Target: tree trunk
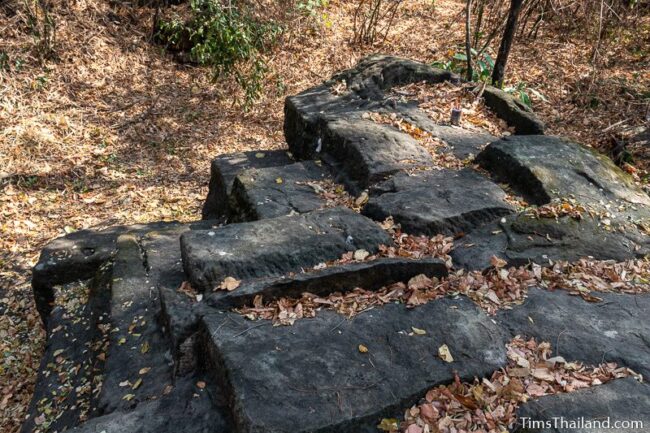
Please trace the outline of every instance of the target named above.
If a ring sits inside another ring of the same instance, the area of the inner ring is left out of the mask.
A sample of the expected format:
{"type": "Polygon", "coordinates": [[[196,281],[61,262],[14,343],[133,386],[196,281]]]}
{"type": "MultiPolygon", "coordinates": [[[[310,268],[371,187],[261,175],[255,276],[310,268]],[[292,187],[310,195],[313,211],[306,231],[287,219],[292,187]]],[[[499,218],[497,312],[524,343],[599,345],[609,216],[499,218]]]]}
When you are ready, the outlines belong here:
{"type": "Polygon", "coordinates": [[[467,62],[467,80],[472,82],[473,74],[472,62],[471,49],[471,10],[472,0],[467,0],[466,7],[466,43],[465,43],[467,62]]]}
{"type": "Polygon", "coordinates": [[[495,86],[502,87],[505,74],[506,65],[516,31],[518,18],[520,11],[525,0],[511,0],[508,18],[506,24],[496,60],[492,76],[492,81],[495,86]]]}

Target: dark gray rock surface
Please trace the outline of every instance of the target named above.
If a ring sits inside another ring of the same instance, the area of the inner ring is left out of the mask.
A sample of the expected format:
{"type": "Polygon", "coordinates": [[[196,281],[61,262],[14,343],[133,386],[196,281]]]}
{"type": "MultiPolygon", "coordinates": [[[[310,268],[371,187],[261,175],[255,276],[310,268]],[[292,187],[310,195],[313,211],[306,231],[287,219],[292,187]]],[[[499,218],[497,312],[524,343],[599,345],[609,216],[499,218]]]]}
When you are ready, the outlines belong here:
{"type": "Polygon", "coordinates": [[[568,216],[557,218],[537,218],[524,213],[514,216],[505,216],[505,222],[498,221],[471,232],[457,242],[451,254],[456,266],[471,269],[483,269],[490,266],[490,256],[495,255],[504,259],[511,265],[519,266],[533,262],[544,266],[556,260],[573,261],[590,256],[596,259],[621,261],[633,258],[640,258],[650,253],[649,239],[641,233],[604,230],[597,220],[587,215],[580,222],[568,216]]]}
{"type": "Polygon", "coordinates": [[[133,410],[115,412],[95,418],[70,431],[76,433],[219,433],[228,433],[232,431],[223,414],[215,408],[213,400],[210,395],[215,390],[199,389],[195,383],[202,378],[197,378],[184,378],[176,382],[172,392],[157,399],[141,403],[133,410]]]}
{"type": "Polygon", "coordinates": [[[142,224],[126,226],[117,226],[101,230],[81,230],[53,240],[44,247],[38,261],[32,272],[32,286],[37,309],[41,315],[42,319],[46,322],[54,301],[54,286],[80,280],[93,278],[101,265],[112,259],[117,250],[116,240],[119,235],[129,233],[142,233],[152,230],[162,229],[178,223],[170,222],[158,222],[150,224],[142,224]]]}
{"type": "Polygon", "coordinates": [[[467,299],[449,300],[445,298],[408,311],[404,305],[393,304],[366,312],[349,321],[335,312],[321,311],[315,318],[300,320],[291,327],[256,326],[239,315],[211,315],[204,318],[208,355],[216,367],[212,369],[215,379],[227,389],[237,432],[356,432],[365,427],[374,427],[383,416],[394,416],[415,402],[431,387],[452,381],[455,370],[463,378],[470,379],[487,375],[505,364],[505,340],[500,330],[489,318],[467,299]],[[446,343],[455,359],[451,364],[438,358],[438,348],[446,343]],[[426,335],[414,335],[411,327],[425,329],[426,335]],[[360,343],[368,348],[367,354],[359,351],[360,343]]]}
{"type": "Polygon", "coordinates": [[[326,204],[314,187],[307,182],[316,182],[330,179],[328,172],[320,165],[311,161],[306,161],[278,167],[259,168],[253,168],[242,171],[235,178],[229,200],[230,207],[229,212],[231,222],[255,221],[261,219],[304,213],[322,208],[326,204]]]}
{"type": "Polygon", "coordinates": [[[312,159],[315,155],[325,126],[330,120],[341,119],[349,119],[358,116],[375,102],[383,100],[384,92],[393,86],[422,81],[433,83],[447,81],[458,82],[459,78],[455,74],[406,59],[380,55],[366,57],[354,68],[339,73],[323,84],[286,98],[284,112],[285,116],[284,129],[285,137],[294,156],[299,159],[312,159]],[[347,85],[342,92],[336,92],[333,88],[343,82],[347,85]]]}
{"type": "Polygon", "coordinates": [[[496,254],[512,264],[524,264],[531,261],[544,265],[551,260],[565,260],[572,261],[588,256],[604,260],[612,259],[620,261],[650,254],[650,237],[648,231],[650,220],[650,198],[624,173],[607,158],[590,149],[557,137],[539,136],[512,136],[490,144],[477,158],[477,162],[492,173],[497,180],[506,182],[529,202],[540,205],[570,200],[577,206],[585,207],[580,219],[567,216],[556,218],[536,217],[532,209],[471,233],[460,241],[452,256],[457,265],[477,269],[489,266],[489,257],[496,254]]]}
{"type": "Polygon", "coordinates": [[[112,329],[103,372],[105,377],[102,388],[97,400],[97,406],[100,413],[105,413],[132,408],[139,402],[161,396],[166,385],[172,383],[173,367],[166,338],[155,320],[160,304],[156,287],[149,280],[143,254],[135,236],[129,234],[118,237],[118,250],[113,267],[111,287],[110,312],[110,321],[112,329]],[[149,381],[147,376],[136,390],[120,385],[127,380],[134,385],[141,377],[138,371],[143,368],[151,368],[150,374],[157,379],[149,381]],[[129,393],[134,394],[133,398],[129,400],[122,398],[129,393]]]}
{"type": "Polygon", "coordinates": [[[294,162],[285,150],[274,150],[270,151],[251,151],[222,155],[214,159],[211,164],[211,169],[208,195],[203,206],[202,215],[202,219],[216,219],[228,217],[228,199],[232,186],[233,181],[238,174],[246,169],[274,167],[290,164],[294,162]]]}
{"type": "Polygon", "coordinates": [[[376,290],[397,282],[407,282],[411,278],[421,274],[431,277],[445,277],[448,272],[446,265],[441,260],[433,258],[426,258],[419,260],[396,258],[381,258],[373,261],[354,263],[330,267],[319,270],[276,278],[266,278],[249,280],[244,282],[234,292],[220,291],[208,295],[206,301],[210,306],[224,308],[242,306],[252,301],[256,295],[262,295],[265,302],[280,297],[300,297],[305,291],[322,297],[335,292],[348,292],[358,287],[368,290],[376,290]]]}
{"type": "Polygon", "coordinates": [[[441,233],[451,235],[467,232],[515,211],[505,200],[505,192],[490,180],[471,169],[456,171],[443,169],[416,173],[410,176],[405,174],[397,175],[370,191],[379,195],[370,198],[362,213],[378,221],[383,221],[389,216],[393,216],[395,222],[400,224],[406,233],[433,235],[441,233]]]}
{"type": "MultiPolygon", "coordinates": [[[[213,161],[210,190],[201,221],[189,224],[161,223],[77,232],[51,242],[44,250],[33,274],[34,296],[49,333],[24,433],[30,433],[38,423],[42,430],[89,432],[271,432],[374,432],[382,417],[399,417],[436,385],[450,383],[457,371],[463,380],[487,376],[506,364],[505,343],[517,334],[550,342],[554,351],[569,360],[596,364],[609,360],[648,376],[650,354],[649,295],[596,294],[604,300],[593,304],[562,291],[530,290],[524,303],[489,317],[467,298],[451,296],[412,308],[397,302],[368,309],[350,319],[324,308],[316,311],[316,317],[297,320],[293,326],[274,326],[272,321],[252,322],[230,309],[248,304],[259,294],[267,301],[309,292],[321,296],[361,287],[370,291],[423,274],[432,277],[446,276],[448,269],[439,259],[395,257],[343,264],[325,264],[359,248],[375,254],[382,244],[393,246],[392,236],[372,220],[349,209],[320,209],[324,203],[308,182],[333,179],[356,195],[366,188],[369,198],[363,212],[380,221],[391,214],[406,232],[456,235],[455,249],[451,252],[456,268],[484,269],[494,254],[514,265],[578,259],[585,256],[618,261],[650,253],[646,222],[650,221],[650,198],[607,159],[590,150],[558,138],[530,135],[498,139],[487,133],[436,124],[414,102],[386,92],[393,86],[419,81],[459,81],[457,76],[411,60],[374,55],[325,83],[286,100],[285,136],[295,158],[322,160],[297,162],[284,151],[247,152],[221,156],[213,161]],[[515,213],[497,182],[504,182],[534,204],[558,203],[566,197],[587,208],[582,217],[536,218],[534,208],[515,213]],[[473,155],[489,174],[471,169],[433,171],[434,159],[429,152],[449,152],[468,163],[473,155]],[[372,112],[413,124],[446,143],[429,147],[372,112]],[[234,291],[212,291],[228,276],[242,280],[234,291]],[[448,364],[437,356],[440,345],[447,344],[455,360],[448,364]]],[[[624,379],[597,388],[527,403],[519,413],[542,417],[556,413],[570,417],[606,413],[625,418],[647,406],[647,386],[624,379]]],[[[541,131],[542,123],[510,97],[490,102],[492,89],[486,89],[486,103],[495,107],[522,135],[541,131]]]]}
{"type": "Polygon", "coordinates": [[[564,357],[567,361],[578,360],[591,364],[599,364],[603,362],[616,362],[620,365],[631,368],[645,377],[649,377],[650,367],[647,362],[650,357],[650,324],[646,319],[650,313],[650,294],[637,295],[594,293],[604,301],[596,303],[587,302],[579,296],[573,296],[563,290],[552,291],[537,289],[531,289],[524,304],[518,307],[498,313],[497,319],[511,334],[535,338],[539,341],[550,341],[553,345],[554,354],[564,357]]]}
{"type": "Polygon", "coordinates": [[[341,119],[328,122],[323,132],[322,143],[322,148],[326,156],[340,162],[342,171],[346,172],[346,178],[351,180],[358,188],[363,189],[377,182],[385,180],[391,175],[407,169],[432,167],[432,156],[414,138],[390,126],[382,125],[370,120],[362,119],[355,121],[341,119]]]}
{"type": "Polygon", "coordinates": [[[97,325],[107,323],[109,319],[107,312],[110,293],[110,265],[105,263],[94,279],[72,283],[56,288],[67,293],[66,299],[58,299],[48,318],[47,325],[48,336],[38,372],[38,376],[28,412],[30,416],[23,424],[21,433],[30,433],[36,429],[35,418],[42,413],[40,408],[53,406],[61,411],[60,417],[49,416],[45,418],[51,429],[60,431],[78,424],[81,417],[94,415],[91,402],[99,391],[97,382],[93,380],[96,374],[103,370],[103,361],[97,357],[102,352],[103,336],[97,325]],[[90,297],[86,304],[75,298],[85,292],[90,297]]]}
{"type": "Polygon", "coordinates": [[[537,400],[529,402],[521,406],[517,411],[519,432],[524,433],[605,433],[614,431],[618,433],[644,433],[650,431],[650,389],[647,384],[643,384],[632,378],[625,378],[611,381],[599,386],[589,388],[570,393],[542,397],[537,400]],[[641,424],[623,426],[615,424],[619,422],[641,422],[641,424]],[[538,428],[533,421],[545,423],[538,428]],[[591,426],[588,422],[594,422],[591,426]]]}
{"type": "Polygon", "coordinates": [[[315,266],[319,263],[339,258],[344,252],[364,249],[372,253],[377,251],[379,246],[392,244],[390,237],[374,222],[347,209],[333,208],[296,216],[281,217],[253,222],[228,225],[214,230],[194,231],[183,234],[181,238],[181,249],[185,271],[194,288],[203,291],[210,291],[227,277],[242,279],[280,275],[315,266]]]}
{"type": "Polygon", "coordinates": [[[545,124],[533,114],[531,109],[511,95],[504,91],[492,86],[486,86],[483,93],[485,104],[501,118],[505,120],[509,126],[515,127],[515,133],[521,135],[544,134],[545,124]]]}
{"type": "Polygon", "coordinates": [[[626,208],[622,213],[633,212],[635,207],[646,208],[644,214],[649,213],[650,198],[634,184],[633,179],[619,168],[608,158],[587,147],[557,137],[539,136],[511,136],[490,144],[477,158],[477,162],[492,173],[500,180],[507,182],[529,202],[541,205],[556,199],[573,197],[580,203],[596,207],[608,205],[615,219],[620,205],[626,208]]]}

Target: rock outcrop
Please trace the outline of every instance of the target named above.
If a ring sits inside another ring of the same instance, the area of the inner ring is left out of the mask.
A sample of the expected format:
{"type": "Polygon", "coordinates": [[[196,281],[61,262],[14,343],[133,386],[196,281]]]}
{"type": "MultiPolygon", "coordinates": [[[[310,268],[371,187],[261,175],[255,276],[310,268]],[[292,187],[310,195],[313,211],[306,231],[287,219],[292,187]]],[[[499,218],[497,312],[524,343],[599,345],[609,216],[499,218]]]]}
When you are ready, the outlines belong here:
{"type": "MultiPolygon", "coordinates": [[[[585,257],[621,261],[649,254],[650,198],[608,159],[576,143],[543,134],[543,123],[505,93],[486,88],[485,103],[513,127],[516,135],[497,137],[486,131],[464,129],[432,120],[416,101],[397,101],[386,96],[392,87],[416,82],[460,84],[459,77],[414,61],[375,55],[317,87],[286,99],[284,130],[289,149],[221,155],[212,162],[210,188],[201,220],[194,223],[158,223],[75,233],[53,241],[44,249],[33,275],[34,295],[49,336],[24,433],[35,431],[116,432],[371,432],[383,418],[399,417],[434,386],[486,377],[507,365],[506,345],[515,335],[551,342],[564,358],[588,363],[615,362],[647,377],[650,355],[649,294],[601,293],[602,302],[588,302],[563,290],[529,289],[526,299],[491,316],[469,298],[453,291],[427,301],[392,302],[388,294],[430,278],[433,286],[464,269],[491,272],[495,256],[512,265],[542,265],[585,257]],[[250,321],[239,308],[270,309],[268,301],[284,307],[307,292],[317,307],[313,316],[296,320],[293,326],[275,326],[271,320],[250,321]],[[405,234],[456,237],[451,261],[400,250],[405,234]],[[347,298],[382,291],[383,301],[350,318],[328,296],[347,298]],[[433,142],[367,115],[398,116],[433,142]],[[392,224],[399,224],[404,234],[390,232],[392,224]]],[[[540,398],[519,407],[519,418],[546,419],[555,416],[647,419],[648,386],[629,377],[578,392],[540,398]]]]}

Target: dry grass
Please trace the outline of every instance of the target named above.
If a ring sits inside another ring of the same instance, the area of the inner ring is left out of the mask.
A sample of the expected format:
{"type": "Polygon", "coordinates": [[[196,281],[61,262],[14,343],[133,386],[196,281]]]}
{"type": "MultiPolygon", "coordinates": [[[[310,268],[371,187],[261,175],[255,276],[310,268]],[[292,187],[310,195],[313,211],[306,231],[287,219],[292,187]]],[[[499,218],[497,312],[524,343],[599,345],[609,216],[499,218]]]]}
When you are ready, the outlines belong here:
{"type": "MultiPolygon", "coordinates": [[[[462,40],[462,0],[440,0],[410,0],[404,3],[385,44],[377,47],[351,47],[353,2],[334,0],[326,9],[332,27],[321,26],[315,30],[304,21],[294,23],[268,58],[271,69],[262,97],[248,113],[232,102],[232,95],[242,95],[230,79],[211,84],[205,69],[178,64],[149,41],[153,10],[95,0],[55,1],[52,13],[57,23],[57,59],[41,63],[32,53],[33,41],[17,1],[0,5],[0,50],[8,53],[11,71],[0,73],[0,330],[0,431],[17,432],[34,384],[43,338],[29,292],[30,269],[38,257],[38,251],[47,241],[72,229],[159,220],[198,220],[199,209],[206,194],[210,159],[221,153],[252,149],[270,149],[284,146],[282,130],[282,106],[284,97],[326,79],[335,71],[354,65],[363,55],[378,51],[429,61],[442,58],[462,40]]],[[[591,53],[587,43],[579,37],[561,40],[550,31],[534,43],[520,43],[511,57],[510,80],[526,82],[543,93],[550,102],[536,101],[536,108],[553,132],[565,134],[591,144],[598,144],[604,128],[617,122],[640,124],[648,104],[628,94],[648,91],[650,79],[647,54],[628,49],[639,42],[631,39],[607,55],[606,67],[594,71],[588,61],[591,53]],[[593,94],[603,102],[593,107],[593,94]]],[[[647,41],[650,31],[646,20],[636,32],[641,41],[647,41]]]]}

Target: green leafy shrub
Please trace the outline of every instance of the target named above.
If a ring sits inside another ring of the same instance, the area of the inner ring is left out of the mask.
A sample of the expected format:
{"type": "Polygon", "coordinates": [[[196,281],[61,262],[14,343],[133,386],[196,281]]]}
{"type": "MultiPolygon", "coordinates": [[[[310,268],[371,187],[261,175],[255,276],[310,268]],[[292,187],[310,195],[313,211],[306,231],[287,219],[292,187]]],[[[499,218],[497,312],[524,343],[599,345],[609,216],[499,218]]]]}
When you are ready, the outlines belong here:
{"type": "MultiPolygon", "coordinates": [[[[489,82],[494,66],[494,60],[486,51],[479,54],[476,50],[472,49],[471,50],[474,65],[473,72],[472,81],[476,81],[489,82]]],[[[443,69],[451,71],[463,76],[466,75],[467,65],[467,57],[465,53],[460,51],[456,52],[452,51],[449,59],[445,61],[438,61],[433,63],[433,66],[443,69]]]]}
{"type": "MultiPolygon", "coordinates": [[[[473,48],[471,51],[473,59],[473,72],[472,81],[490,83],[491,79],[492,71],[494,67],[494,59],[486,52],[478,53],[473,48]]],[[[432,62],[432,66],[453,72],[462,76],[466,75],[467,65],[467,58],[464,52],[458,51],[450,51],[448,60],[432,62]]],[[[527,106],[531,108],[532,102],[529,93],[533,95],[544,102],[548,102],[546,98],[537,90],[529,87],[523,82],[516,85],[504,88],[504,90],[514,96],[527,106]]]]}
{"type": "Polygon", "coordinates": [[[244,7],[224,6],[217,0],[192,0],[190,4],[192,15],[190,20],[185,22],[178,19],[162,21],[158,24],[157,39],[175,51],[189,51],[190,59],[196,63],[211,67],[214,80],[232,75],[245,92],[245,106],[249,106],[260,94],[267,67],[263,55],[264,50],[275,40],[281,31],[281,26],[273,22],[262,22],[247,13],[244,7]]]}

